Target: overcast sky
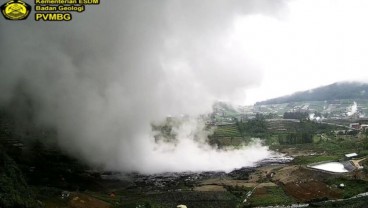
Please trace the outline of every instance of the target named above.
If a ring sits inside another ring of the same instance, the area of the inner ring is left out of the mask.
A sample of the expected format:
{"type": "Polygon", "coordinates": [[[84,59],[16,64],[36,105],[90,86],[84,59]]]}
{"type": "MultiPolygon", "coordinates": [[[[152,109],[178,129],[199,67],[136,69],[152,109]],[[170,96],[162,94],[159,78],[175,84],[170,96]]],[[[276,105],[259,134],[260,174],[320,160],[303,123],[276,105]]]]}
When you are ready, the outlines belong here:
{"type": "Polygon", "coordinates": [[[315,0],[286,1],[286,8],[278,16],[254,15],[240,16],[234,22],[234,28],[229,38],[229,44],[238,45],[240,50],[256,63],[263,75],[259,85],[247,90],[246,103],[250,104],[262,100],[333,83],[338,81],[353,80],[368,81],[368,32],[367,28],[368,16],[368,1],[315,0]]]}

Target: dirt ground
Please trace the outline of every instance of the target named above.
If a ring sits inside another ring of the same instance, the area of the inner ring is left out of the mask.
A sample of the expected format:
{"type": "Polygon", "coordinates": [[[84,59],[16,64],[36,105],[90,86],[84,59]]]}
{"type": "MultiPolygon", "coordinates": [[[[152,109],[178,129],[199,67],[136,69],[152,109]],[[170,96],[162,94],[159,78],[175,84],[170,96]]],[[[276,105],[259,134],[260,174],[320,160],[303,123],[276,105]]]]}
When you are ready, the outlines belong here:
{"type": "Polygon", "coordinates": [[[235,186],[252,188],[256,186],[259,187],[264,187],[277,186],[275,183],[271,182],[267,182],[261,183],[251,182],[247,180],[238,180],[219,178],[211,178],[213,179],[204,180],[206,181],[201,182],[200,186],[216,185],[217,186],[235,186]]]}
{"type": "Polygon", "coordinates": [[[306,177],[299,178],[301,177],[298,176],[307,175],[304,171],[300,169],[300,167],[293,165],[291,166],[287,166],[275,172],[275,174],[272,180],[280,182],[285,184],[288,183],[293,182],[297,182],[301,180],[302,179],[306,179],[306,177]]]}
{"type": "Polygon", "coordinates": [[[267,194],[267,188],[278,186],[282,187],[287,195],[291,196],[299,202],[306,202],[318,199],[336,199],[342,196],[337,188],[332,188],[325,184],[323,181],[336,176],[330,174],[309,169],[303,166],[297,165],[291,165],[281,164],[279,165],[270,165],[261,167],[250,174],[249,180],[234,180],[230,178],[212,178],[201,182],[194,190],[197,191],[225,191],[226,186],[235,186],[251,188],[257,187],[254,194],[257,195],[263,195],[267,194]]]}
{"type": "Polygon", "coordinates": [[[285,191],[288,195],[292,196],[297,200],[300,202],[304,202],[309,201],[315,199],[321,199],[325,198],[332,199],[336,199],[340,197],[340,195],[338,191],[321,182],[317,181],[310,181],[308,182],[293,182],[285,184],[283,187],[285,191]]]}
{"type": "Polygon", "coordinates": [[[280,164],[278,165],[268,165],[263,167],[257,168],[257,170],[255,172],[251,173],[249,178],[249,182],[254,183],[258,183],[258,182],[263,180],[264,179],[271,179],[269,174],[273,172],[274,173],[278,172],[281,169],[286,167],[288,166],[284,164],[280,164]]]}
{"type": "Polygon", "coordinates": [[[309,169],[303,166],[295,165],[290,165],[292,166],[287,166],[276,171],[274,176],[271,180],[277,183],[281,183],[285,184],[289,183],[304,182],[315,180],[324,180],[332,177],[336,177],[337,175],[326,173],[319,171],[309,169]]]}
{"type": "Polygon", "coordinates": [[[280,168],[276,170],[269,170],[275,173],[271,180],[278,184],[283,188],[286,193],[294,198],[300,202],[306,202],[315,199],[323,199],[321,198],[336,199],[341,197],[339,191],[335,189],[330,187],[321,181],[335,176],[330,174],[308,169],[302,166],[295,165],[291,165],[280,168]]]}
{"type": "Polygon", "coordinates": [[[281,150],[281,153],[283,153],[289,156],[293,157],[302,156],[319,155],[324,154],[322,153],[318,153],[314,151],[310,150],[302,150],[298,148],[291,147],[289,148],[285,148],[281,150]]]}
{"type": "Polygon", "coordinates": [[[112,207],[108,203],[86,195],[78,193],[73,193],[72,195],[71,193],[70,200],[68,206],[70,208],[108,208],[112,207]]]}
{"type": "Polygon", "coordinates": [[[223,186],[219,185],[202,185],[204,186],[199,186],[194,188],[194,191],[226,191],[226,190],[223,186]]]}

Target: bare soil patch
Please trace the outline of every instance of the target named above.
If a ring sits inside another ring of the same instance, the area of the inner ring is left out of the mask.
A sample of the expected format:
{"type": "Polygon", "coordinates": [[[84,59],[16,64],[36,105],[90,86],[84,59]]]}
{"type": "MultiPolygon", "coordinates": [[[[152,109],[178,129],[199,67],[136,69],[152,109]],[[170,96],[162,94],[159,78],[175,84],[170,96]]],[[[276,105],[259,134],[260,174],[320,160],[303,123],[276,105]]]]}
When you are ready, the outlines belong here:
{"type": "Polygon", "coordinates": [[[321,199],[336,199],[340,197],[340,195],[338,191],[329,187],[328,185],[322,182],[318,181],[309,181],[307,182],[291,182],[284,185],[283,187],[286,193],[301,202],[312,201],[310,200],[321,199]]]}
{"type": "Polygon", "coordinates": [[[202,185],[204,186],[199,186],[194,188],[194,191],[226,191],[226,190],[223,186],[217,185],[202,185]]]}
{"type": "Polygon", "coordinates": [[[73,208],[109,208],[111,207],[109,203],[106,202],[89,196],[84,194],[77,193],[73,193],[70,198],[69,205],[68,207],[73,208]]]}
{"type": "Polygon", "coordinates": [[[227,186],[232,186],[245,187],[252,188],[257,186],[258,187],[270,187],[277,186],[275,183],[271,182],[267,182],[261,183],[251,182],[244,180],[237,180],[218,178],[212,178],[214,179],[209,179],[202,182],[201,185],[202,186],[208,185],[227,186]]]}

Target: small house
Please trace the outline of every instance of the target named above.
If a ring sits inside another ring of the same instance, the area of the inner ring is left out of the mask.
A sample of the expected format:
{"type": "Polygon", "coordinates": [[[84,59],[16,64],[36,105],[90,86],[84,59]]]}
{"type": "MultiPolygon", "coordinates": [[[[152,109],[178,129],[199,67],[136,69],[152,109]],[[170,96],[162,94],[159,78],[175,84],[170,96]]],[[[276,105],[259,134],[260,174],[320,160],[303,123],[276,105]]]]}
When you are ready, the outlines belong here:
{"type": "Polygon", "coordinates": [[[349,126],[349,128],[353,129],[360,130],[360,124],[358,123],[350,123],[349,126]]]}

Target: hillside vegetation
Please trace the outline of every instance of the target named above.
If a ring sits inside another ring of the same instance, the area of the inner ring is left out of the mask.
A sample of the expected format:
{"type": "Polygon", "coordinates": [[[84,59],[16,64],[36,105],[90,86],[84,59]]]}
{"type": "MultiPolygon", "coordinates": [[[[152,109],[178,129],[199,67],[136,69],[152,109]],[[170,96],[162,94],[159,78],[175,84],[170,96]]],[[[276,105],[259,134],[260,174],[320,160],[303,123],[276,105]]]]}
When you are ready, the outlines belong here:
{"type": "Polygon", "coordinates": [[[368,99],[368,84],[363,83],[351,82],[344,82],[340,83],[336,83],[329,85],[305,91],[295,93],[291,95],[276,98],[256,103],[256,105],[278,104],[285,103],[297,102],[310,101],[327,101],[331,100],[354,99],[368,99]]]}

